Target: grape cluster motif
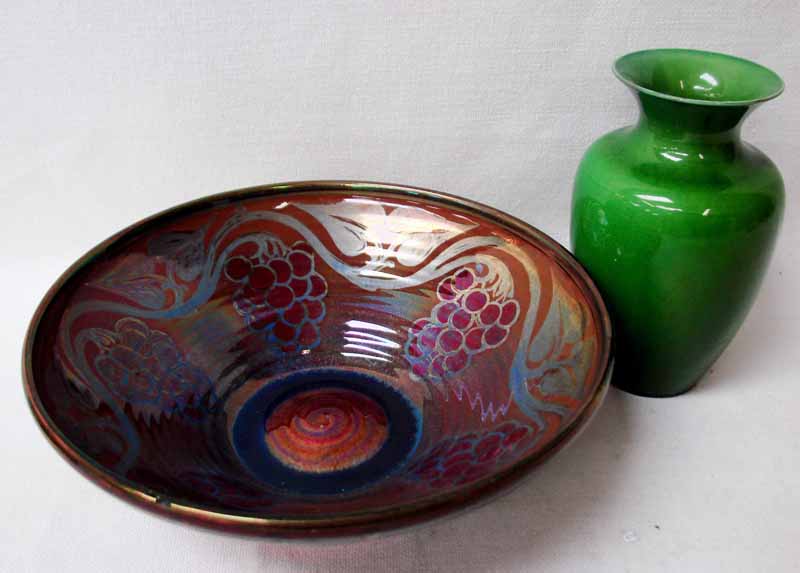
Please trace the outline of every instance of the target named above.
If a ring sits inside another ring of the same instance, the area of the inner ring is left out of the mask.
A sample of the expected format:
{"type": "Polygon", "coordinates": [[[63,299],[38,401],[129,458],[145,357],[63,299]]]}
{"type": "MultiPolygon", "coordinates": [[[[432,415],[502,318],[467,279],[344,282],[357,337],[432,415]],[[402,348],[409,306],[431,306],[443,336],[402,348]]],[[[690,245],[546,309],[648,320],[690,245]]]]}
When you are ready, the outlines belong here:
{"type": "Polygon", "coordinates": [[[405,348],[405,355],[415,376],[435,382],[441,382],[462,371],[470,365],[473,356],[486,350],[500,346],[508,336],[510,328],[516,321],[519,315],[519,304],[515,299],[495,295],[490,288],[489,270],[485,265],[479,264],[473,268],[464,267],[439,282],[436,293],[440,302],[436,304],[428,317],[416,320],[411,326],[405,348]]]}
{"type": "Polygon", "coordinates": [[[187,359],[168,334],[151,328],[139,318],[126,317],[116,322],[112,331],[97,329],[93,334],[100,345],[101,350],[95,360],[95,367],[100,378],[115,397],[131,406],[135,413],[158,418],[162,413],[181,412],[191,404],[198,405],[204,395],[210,403],[215,399],[212,382],[206,374],[187,359]]]}
{"type": "Polygon", "coordinates": [[[250,256],[236,255],[227,260],[224,269],[227,279],[240,285],[233,297],[234,308],[244,319],[250,330],[266,333],[268,340],[278,346],[286,353],[314,347],[319,344],[319,325],[325,314],[324,298],[327,293],[327,282],[315,269],[313,250],[306,244],[301,242],[279,252],[250,256]]]}
{"type": "Polygon", "coordinates": [[[490,474],[494,466],[502,460],[507,460],[514,451],[523,451],[530,443],[534,435],[533,428],[509,420],[494,429],[480,433],[474,432],[441,441],[409,468],[409,474],[413,479],[426,482],[433,488],[456,486],[474,482],[490,474]]]}

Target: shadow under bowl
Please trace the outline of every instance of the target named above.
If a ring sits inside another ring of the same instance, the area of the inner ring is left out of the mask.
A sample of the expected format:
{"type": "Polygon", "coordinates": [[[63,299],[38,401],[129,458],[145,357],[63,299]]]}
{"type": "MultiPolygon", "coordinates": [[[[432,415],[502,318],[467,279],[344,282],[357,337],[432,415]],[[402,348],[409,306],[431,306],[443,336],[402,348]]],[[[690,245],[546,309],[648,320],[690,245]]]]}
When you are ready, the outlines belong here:
{"type": "Polygon", "coordinates": [[[90,479],[127,500],[161,514],[228,531],[279,537],[313,538],[365,533],[414,524],[448,513],[507,487],[565,444],[589,418],[607,389],[610,366],[610,324],[603,302],[588,276],[567,251],[538,230],[489,207],[440,193],[395,185],[358,182],[308,182],[255,187],[201,199],[148,218],[103,242],[73,265],[49,291],[32,321],[25,346],[23,370],[26,393],[36,419],[57,449],[90,479]]]}

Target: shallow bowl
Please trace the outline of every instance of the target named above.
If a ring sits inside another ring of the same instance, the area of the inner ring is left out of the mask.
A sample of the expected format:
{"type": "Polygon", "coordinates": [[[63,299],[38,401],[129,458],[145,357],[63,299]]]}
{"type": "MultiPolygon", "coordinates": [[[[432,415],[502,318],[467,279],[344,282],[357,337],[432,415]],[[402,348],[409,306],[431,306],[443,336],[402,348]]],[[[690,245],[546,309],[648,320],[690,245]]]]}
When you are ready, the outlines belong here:
{"type": "Polygon", "coordinates": [[[436,192],[393,185],[353,182],[310,182],[257,187],[205,198],[171,209],[120,232],[85,255],[57,281],[36,312],[26,341],[23,368],[26,392],[35,417],[54,446],[86,476],[129,501],[164,515],[232,531],[280,537],[318,537],[364,533],[417,523],[466,506],[510,485],[565,444],[589,418],[604,396],[610,369],[610,324],[605,307],[590,279],[568,252],[538,230],[486,206],[436,192]]]}

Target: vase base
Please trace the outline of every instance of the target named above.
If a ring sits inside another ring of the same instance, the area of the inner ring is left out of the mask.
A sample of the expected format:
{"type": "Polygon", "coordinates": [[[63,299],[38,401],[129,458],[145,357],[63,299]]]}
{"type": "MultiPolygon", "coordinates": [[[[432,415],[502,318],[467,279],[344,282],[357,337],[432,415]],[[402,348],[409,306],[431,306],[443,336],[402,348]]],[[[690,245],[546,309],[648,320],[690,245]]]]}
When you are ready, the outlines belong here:
{"type": "Polygon", "coordinates": [[[679,396],[687,393],[693,389],[699,381],[686,388],[673,392],[669,392],[647,391],[647,390],[623,386],[613,382],[612,385],[616,388],[626,393],[641,397],[650,398],[670,398],[679,396]]]}
{"type": "Polygon", "coordinates": [[[676,397],[688,393],[699,384],[710,370],[711,368],[709,367],[689,385],[676,390],[672,389],[661,391],[657,389],[639,388],[637,384],[627,385],[622,381],[614,380],[612,377],[611,385],[624,392],[634,395],[647,398],[667,398],[676,397]]]}

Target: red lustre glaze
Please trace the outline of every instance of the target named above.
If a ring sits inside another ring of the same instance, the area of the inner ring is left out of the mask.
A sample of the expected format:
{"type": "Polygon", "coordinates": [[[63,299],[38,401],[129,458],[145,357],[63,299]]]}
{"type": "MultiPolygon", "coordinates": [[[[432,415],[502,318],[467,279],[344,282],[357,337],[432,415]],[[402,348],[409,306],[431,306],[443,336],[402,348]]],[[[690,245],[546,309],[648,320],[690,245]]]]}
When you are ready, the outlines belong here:
{"type": "Polygon", "coordinates": [[[301,471],[318,473],[333,472],[355,466],[374,456],[386,441],[389,429],[387,416],[381,406],[367,396],[349,390],[324,388],[306,392],[296,395],[280,404],[266,420],[266,442],[271,453],[284,464],[301,471]]]}
{"type": "Polygon", "coordinates": [[[565,250],[534,229],[488,208],[433,192],[378,184],[308,183],[235,192],[182,206],[144,222],[103,243],[62,278],[37,312],[26,346],[25,385],[35,414],[56,446],[95,480],[141,503],[157,499],[156,510],[207,524],[272,535],[353,533],[423,520],[516,478],[562,445],[588,417],[604,393],[610,362],[610,331],[606,312],[590,280],[565,250]]]}

